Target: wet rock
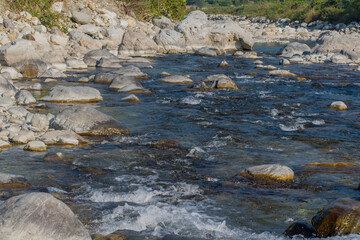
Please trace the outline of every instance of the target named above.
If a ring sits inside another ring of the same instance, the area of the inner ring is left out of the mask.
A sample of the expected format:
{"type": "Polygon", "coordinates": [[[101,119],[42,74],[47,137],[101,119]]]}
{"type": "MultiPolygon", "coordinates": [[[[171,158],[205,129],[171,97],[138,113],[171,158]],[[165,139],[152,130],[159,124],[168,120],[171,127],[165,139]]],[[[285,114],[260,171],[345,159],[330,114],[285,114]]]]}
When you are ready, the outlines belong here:
{"type": "Polygon", "coordinates": [[[237,51],[232,55],[235,56],[240,56],[244,55],[244,52],[242,51],[237,51]]]}
{"type": "Polygon", "coordinates": [[[28,143],[27,143],[25,147],[24,146],[24,150],[29,151],[37,151],[41,152],[42,151],[46,151],[47,149],[47,147],[44,142],[40,141],[32,141],[28,143]]]}
{"type": "Polygon", "coordinates": [[[270,71],[268,75],[273,76],[296,76],[296,74],[294,74],[286,70],[274,70],[270,71]]]}
{"type": "Polygon", "coordinates": [[[360,202],[349,198],[342,198],[332,202],[326,207],[315,215],[312,220],[312,224],[319,237],[325,238],[323,237],[340,236],[350,234],[360,234],[360,202]]]}
{"type": "Polygon", "coordinates": [[[217,66],[220,67],[227,67],[230,65],[224,60],[217,66]]]}
{"type": "Polygon", "coordinates": [[[40,99],[40,100],[50,102],[61,102],[65,103],[72,102],[80,102],[84,103],[87,102],[95,102],[102,101],[103,99],[100,93],[97,89],[89,87],[77,86],[73,87],[57,86],[53,88],[52,88],[50,93],[46,96],[40,99]]]}
{"type": "Polygon", "coordinates": [[[160,240],[205,240],[204,238],[188,237],[177,235],[166,235],[160,240]]]}
{"type": "Polygon", "coordinates": [[[311,87],[318,88],[323,88],[324,87],[323,84],[319,83],[313,83],[312,82],[311,87]]]}
{"type": "Polygon", "coordinates": [[[55,198],[51,194],[45,193],[29,193],[10,198],[2,204],[0,206],[0,215],[2,220],[0,224],[0,238],[4,239],[21,240],[19,239],[38,240],[52,239],[55,240],[62,240],[66,239],[73,240],[91,240],[91,237],[85,228],[68,206],[55,198]]]}
{"type": "Polygon", "coordinates": [[[189,84],[194,82],[189,78],[184,76],[177,75],[173,75],[171,76],[165,77],[160,80],[160,82],[164,83],[173,84],[189,84]]]}
{"type": "Polygon", "coordinates": [[[30,92],[26,90],[20,90],[15,96],[17,104],[22,105],[26,105],[36,103],[36,100],[30,92]]]}
{"type": "Polygon", "coordinates": [[[7,80],[9,79],[7,79],[1,75],[0,76],[0,95],[3,95],[4,93],[8,95],[8,97],[14,96],[16,92],[16,89],[12,83],[7,80]]]}
{"type": "Polygon", "coordinates": [[[339,110],[347,110],[347,106],[344,102],[340,101],[336,101],[334,102],[330,105],[330,109],[339,110]]]}
{"type": "Polygon", "coordinates": [[[244,54],[239,56],[239,58],[248,59],[256,59],[260,58],[256,55],[248,53],[246,53],[244,54]]]}
{"type": "Polygon", "coordinates": [[[34,115],[31,120],[31,125],[40,131],[44,132],[48,130],[49,126],[49,120],[48,116],[47,116],[43,114],[37,114],[39,113],[35,114],[34,115]]]}
{"type": "Polygon", "coordinates": [[[274,67],[276,66],[268,65],[256,65],[256,68],[260,69],[271,70],[276,70],[279,68],[274,67]]]}
{"type": "Polygon", "coordinates": [[[186,48],[185,37],[180,33],[176,31],[168,29],[164,30],[160,30],[158,34],[155,36],[154,40],[158,45],[160,49],[161,50],[166,53],[176,54],[177,53],[184,53],[186,52],[186,48]]]}
{"type": "Polygon", "coordinates": [[[215,80],[212,86],[210,87],[213,89],[233,89],[237,90],[238,88],[234,82],[229,78],[220,78],[222,79],[215,80]]]}
{"type": "Polygon", "coordinates": [[[105,49],[98,49],[90,51],[84,55],[84,63],[88,66],[95,67],[98,61],[102,59],[106,59],[115,62],[119,60],[116,56],[105,49]]]}
{"type": "Polygon", "coordinates": [[[153,40],[143,33],[129,31],[124,34],[123,40],[119,48],[118,54],[121,56],[143,57],[148,57],[155,56],[158,50],[158,48],[157,44],[153,40]]]}
{"type": "Polygon", "coordinates": [[[306,52],[310,52],[310,50],[311,50],[309,46],[303,43],[293,42],[286,45],[282,48],[281,48],[277,54],[283,57],[292,57],[297,54],[299,55],[303,55],[306,52]]]}
{"type": "Polygon", "coordinates": [[[239,174],[241,175],[255,179],[270,179],[284,181],[289,181],[293,180],[294,176],[294,174],[293,170],[286,166],[281,165],[277,164],[267,164],[263,165],[260,165],[248,168],[243,172],[239,174]]]}
{"type": "Polygon", "coordinates": [[[216,49],[212,49],[207,47],[203,47],[199,49],[195,52],[196,55],[203,56],[217,56],[217,52],[216,49]]]}
{"type": "Polygon", "coordinates": [[[78,106],[74,106],[66,109],[57,115],[51,125],[54,129],[61,130],[70,130],[83,135],[105,136],[107,135],[130,134],[130,131],[122,126],[118,121],[111,117],[93,108],[89,107],[78,106]]]}
{"type": "Polygon", "coordinates": [[[181,146],[181,144],[177,141],[173,139],[165,138],[164,138],[152,143],[151,144],[151,145],[158,149],[163,150],[173,149],[180,148],[181,146]]]}
{"type": "Polygon", "coordinates": [[[9,138],[11,141],[17,144],[25,144],[31,141],[34,141],[35,139],[34,133],[32,131],[28,130],[21,130],[21,131],[13,133],[10,133],[9,138]]]}
{"type": "Polygon", "coordinates": [[[80,24],[89,24],[91,20],[91,15],[88,13],[84,11],[79,12],[77,11],[73,11],[72,14],[72,20],[77,23],[80,24]]]}
{"type": "Polygon", "coordinates": [[[144,88],[143,87],[134,77],[123,76],[119,76],[115,78],[114,79],[111,84],[110,83],[109,89],[115,90],[119,90],[119,92],[126,93],[149,93],[150,91],[144,88]]]}
{"type": "Polygon", "coordinates": [[[279,64],[280,65],[290,65],[290,61],[286,59],[280,59],[279,64]]]}
{"type": "Polygon", "coordinates": [[[125,102],[134,103],[139,103],[140,101],[138,97],[136,95],[132,94],[128,96],[121,99],[121,101],[125,102]]]}
{"type": "Polygon", "coordinates": [[[301,236],[305,238],[312,238],[317,237],[317,234],[314,228],[310,225],[305,223],[299,222],[294,222],[296,223],[291,224],[288,228],[283,234],[286,236],[290,237],[301,236]]]}
{"type": "Polygon", "coordinates": [[[253,62],[255,63],[253,64],[258,65],[263,65],[263,62],[261,60],[257,60],[253,62]]]}
{"type": "Polygon", "coordinates": [[[202,82],[195,83],[187,88],[187,89],[191,90],[202,91],[208,91],[209,89],[209,88],[206,84],[205,82],[201,81],[202,82]]]}
{"type": "Polygon", "coordinates": [[[141,93],[146,94],[151,93],[150,91],[144,88],[143,87],[140,83],[136,81],[123,87],[119,89],[118,90],[119,93],[141,93]]]}
{"type": "MultiPolygon", "coordinates": [[[[17,175],[5,173],[0,173],[0,189],[9,189],[26,188],[31,186],[29,182],[22,176],[21,175],[17,175]]],[[[0,235],[1,237],[1,232],[0,235]]],[[[1,209],[1,205],[0,207],[1,209]]]]}
{"type": "Polygon", "coordinates": [[[62,130],[52,130],[54,131],[49,131],[42,135],[40,139],[42,141],[47,145],[72,145],[87,144],[87,141],[79,135],[73,132],[74,131],[62,130]]]}
{"type": "Polygon", "coordinates": [[[64,161],[64,155],[60,152],[56,152],[58,153],[48,153],[44,156],[43,161],[49,161],[47,162],[58,161],[64,161]]]}

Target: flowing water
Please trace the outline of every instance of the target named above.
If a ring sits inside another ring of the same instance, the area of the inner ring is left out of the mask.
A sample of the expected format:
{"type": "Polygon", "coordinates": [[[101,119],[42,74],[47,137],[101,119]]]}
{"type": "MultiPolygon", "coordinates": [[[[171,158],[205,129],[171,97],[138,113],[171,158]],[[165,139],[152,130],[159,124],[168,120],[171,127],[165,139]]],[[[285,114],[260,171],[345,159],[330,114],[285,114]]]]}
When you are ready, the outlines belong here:
{"type": "MultiPolygon", "coordinates": [[[[348,197],[360,200],[360,192],[357,188],[360,182],[359,166],[334,168],[304,166],[308,163],[330,163],[343,162],[358,165],[360,148],[360,96],[360,74],[353,71],[354,67],[326,64],[280,66],[308,80],[300,82],[293,77],[270,77],[267,70],[254,69],[253,61],[232,56],[206,57],[189,55],[161,55],[151,60],[152,68],[147,68],[147,64],[137,64],[150,77],[140,82],[153,93],[138,95],[142,103],[132,104],[121,102],[122,95],[107,89],[107,85],[89,83],[85,85],[97,88],[101,91],[104,101],[96,104],[98,109],[114,117],[132,131],[131,136],[120,136],[109,138],[89,138],[94,143],[87,146],[70,148],[50,146],[47,153],[63,152],[66,161],[43,161],[44,153],[31,153],[23,151],[21,146],[3,150],[0,157],[0,171],[24,175],[38,191],[51,186],[65,190],[69,199],[64,199],[92,232],[107,234],[119,230],[132,230],[134,236],[161,237],[169,233],[213,239],[223,237],[239,239],[286,239],[281,233],[294,221],[310,222],[312,217],[332,200],[343,197],[348,197]],[[173,74],[189,75],[196,83],[213,74],[226,74],[234,80],[241,91],[218,90],[205,92],[189,91],[182,85],[170,85],[158,82],[163,71],[173,74]],[[295,172],[294,183],[273,186],[254,182],[235,176],[246,167],[276,162],[291,167],[295,172]],[[177,140],[182,145],[168,148],[158,147],[152,143],[165,138],[177,140]],[[349,109],[345,111],[329,110],[332,101],[345,101],[349,109]],[[224,59],[231,65],[226,68],[216,67],[224,59]],[[323,88],[312,87],[312,83],[321,83],[323,88]],[[258,75],[244,75],[255,71],[258,75]]],[[[273,54],[280,46],[263,46],[255,47],[265,65],[270,64],[278,66],[278,58],[273,54]]],[[[79,85],[70,78],[58,81],[65,85],[79,85]]],[[[49,112],[55,113],[68,105],[53,105],[49,112]]],[[[350,235],[331,239],[360,239],[359,235],[350,235]]],[[[78,74],[88,76],[101,70],[92,69],[78,74]]],[[[47,90],[54,85],[50,84],[45,86],[47,90]]]]}

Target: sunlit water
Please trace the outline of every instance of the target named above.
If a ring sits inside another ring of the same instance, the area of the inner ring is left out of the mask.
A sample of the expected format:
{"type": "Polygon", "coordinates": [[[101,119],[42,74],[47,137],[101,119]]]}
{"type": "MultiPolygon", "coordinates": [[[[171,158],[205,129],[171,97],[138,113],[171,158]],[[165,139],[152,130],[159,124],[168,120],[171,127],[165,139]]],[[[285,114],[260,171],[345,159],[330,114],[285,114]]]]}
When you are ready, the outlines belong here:
{"type": "MultiPolygon", "coordinates": [[[[34,186],[33,190],[45,191],[46,187],[53,186],[69,192],[69,199],[64,199],[91,231],[106,234],[119,230],[133,230],[137,236],[160,237],[170,233],[175,234],[213,239],[223,237],[242,239],[286,239],[281,233],[294,221],[310,222],[316,212],[333,200],[342,197],[349,197],[360,200],[360,192],[357,188],[360,182],[359,168],[330,169],[305,167],[304,164],[316,162],[325,163],[343,162],[357,164],[359,160],[360,124],[359,120],[360,98],[360,74],[353,71],[354,67],[326,64],[278,66],[279,59],[273,54],[280,46],[260,46],[256,49],[264,62],[290,71],[308,80],[300,82],[293,77],[269,77],[266,70],[254,69],[253,60],[240,59],[232,56],[204,57],[190,55],[169,55],[159,56],[151,60],[152,69],[145,64],[138,65],[150,78],[140,81],[152,94],[137,95],[141,101],[138,105],[120,102],[123,95],[107,89],[107,85],[89,83],[85,85],[100,89],[105,101],[95,105],[102,111],[114,117],[132,131],[131,136],[89,139],[94,143],[84,147],[66,148],[51,145],[47,152],[63,152],[66,162],[43,162],[44,153],[31,153],[23,151],[21,146],[3,150],[0,159],[1,172],[23,174],[34,186]],[[205,92],[189,91],[182,85],[169,85],[158,82],[163,71],[173,74],[188,75],[196,82],[212,74],[226,74],[234,80],[241,91],[227,91],[221,90],[205,92]],[[295,170],[294,183],[278,186],[261,185],[235,176],[246,167],[277,162],[295,170]],[[175,139],[182,144],[180,148],[164,149],[155,148],[152,143],[163,138],[175,139]],[[328,109],[331,102],[340,100],[348,105],[348,111],[337,111],[328,109]],[[226,68],[216,67],[224,59],[231,65],[226,68]],[[310,87],[314,83],[322,83],[323,88],[310,87]],[[247,72],[257,72],[255,76],[244,75],[247,72]]],[[[78,85],[73,78],[59,80],[66,85],[78,85]]],[[[50,112],[55,113],[68,105],[52,105],[50,112]]],[[[360,239],[358,234],[331,239],[360,239]]],[[[77,74],[88,76],[99,71],[94,69],[77,74]]],[[[47,90],[55,84],[44,85],[47,90]]],[[[4,198],[12,194],[4,193],[4,198]]]]}

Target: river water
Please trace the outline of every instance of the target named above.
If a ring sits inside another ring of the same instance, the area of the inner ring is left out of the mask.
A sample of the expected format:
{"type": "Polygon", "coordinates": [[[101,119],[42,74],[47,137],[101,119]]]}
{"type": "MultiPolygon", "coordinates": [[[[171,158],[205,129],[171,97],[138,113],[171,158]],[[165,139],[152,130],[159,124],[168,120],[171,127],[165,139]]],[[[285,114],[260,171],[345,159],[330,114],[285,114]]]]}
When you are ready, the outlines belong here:
{"type": "MultiPolygon", "coordinates": [[[[294,221],[310,222],[312,217],[332,200],[343,197],[348,197],[360,200],[360,192],[357,188],[360,182],[359,167],[321,167],[304,165],[310,163],[332,163],[343,162],[358,165],[360,148],[360,96],[360,74],[353,71],[354,67],[326,64],[280,66],[308,80],[300,81],[292,77],[271,77],[267,75],[268,71],[254,68],[253,60],[243,59],[231,56],[205,57],[189,55],[164,55],[151,59],[151,69],[145,64],[137,64],[150,77],[140,83],[153,94],[137,94],[142,103],[134,104],[121,102],[122,95],[107,89],[107,85],[88,83],[83,85],[94,87],[101,91],[104,101],[93,105],[118,120],[132,132],[131,136],[120,136],[109,138],[88,138],[94,143],[87,146],[70,148],[55,146],[49,146],[47,153],[31,153],[23,151],[21,146],[3,150],[0,157],[0,171],[24,175],[34,185],[33,190],[44,191],[48,186],[56,187],[68,192],[64,200],[93,233],[109,234],[117,230],[133,230],[127,234],[152,238],[173,234],[214,239],[222,237],[240,239],[286,239],[281,233],[294,221]],[[163,71],[171,74],[189,75],[196,83],[213,74],[226,74],[234,80],[240,91],[219,90],[206,92],[188,91],[184,85],[171,85],[158,82],[163,71]],[[247,167],[278,162],[295,170],[295,182],[281,185],[268,185],[253,182],[235,175],[247,167]],[[152,143],[165,138],[177,140],[182,145],[168,148],[157,147],[152,143]],[[329,110],[329,104],[338,100],[346,102],[349,109],[345,111],[329,110]],[[62,152],[66,161],[43,161],[44,154],[62,152]],[[231,65],[226,68],[216,67],[224,59],[231,65]],[[321,83],[323,88],[312,87],[312,83],[321,83]],[[244,75],[248,72],[256,72],[258,75],[244,75]]],[[[255,48],[265,65],[270,64],[277,66],[279,59],[274,54],[281,46],[262,45],[255,48]]],[[[52,105],[48,112],[55,113],[68,105],[52,105]]],[[[80,85],[69,78],[57,82],[66,85],[80,85]]],[[[102,70],[91,69],[77,74],[87,76],[102,70]]],[[[345,237],[336,237],[331,239],[360,239],[359,234],[345,237]]],[[[54,85],[44,85],[43,96],[54,85]]]]}

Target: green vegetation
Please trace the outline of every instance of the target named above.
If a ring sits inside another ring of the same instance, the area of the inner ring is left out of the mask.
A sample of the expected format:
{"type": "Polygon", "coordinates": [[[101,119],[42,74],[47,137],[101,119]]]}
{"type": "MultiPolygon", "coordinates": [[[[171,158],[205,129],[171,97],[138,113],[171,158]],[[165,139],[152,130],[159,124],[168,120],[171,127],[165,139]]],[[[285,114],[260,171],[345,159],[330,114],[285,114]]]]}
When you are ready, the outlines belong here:
{"type": "Polygon", "coordinates": [[[293,20],[297,20],[309,22],[316,20],[322,20],[334,23],[343,22],[347,23],[353,21],[360,21],[360,0],[252,0],[254,1],[246,0],[188,0],[189,5],[193,4],[203,8],[204,11],[210,14],[230,14],[242,16],[266,16],[275,20],[279,18],[289,18],[293,20]]]}
{"type": "Polygon", "coordinates": [[[184,16],[186,0],[125,0],[125,5],[128,10],[134,11],[137,16],[141,19],[147,20],[153,17],[162,16],[162,15],[175,20],[181,20],[184,16]]]}
{"type": "Polygon", "coordinates": [[[53,0],[12,0],[10,1],[9,1],[11,9],[18,12],[25,11],[29,13],[33,16],[39,18],[43,25],[50,29],[55,26],[56,26],[61,30],[65,32],[66,32],[67,29],[65,24],[66,20],[64,16],[62,14],[54,12],[50,9],[52,5],[55,1],[53,0]]]}

